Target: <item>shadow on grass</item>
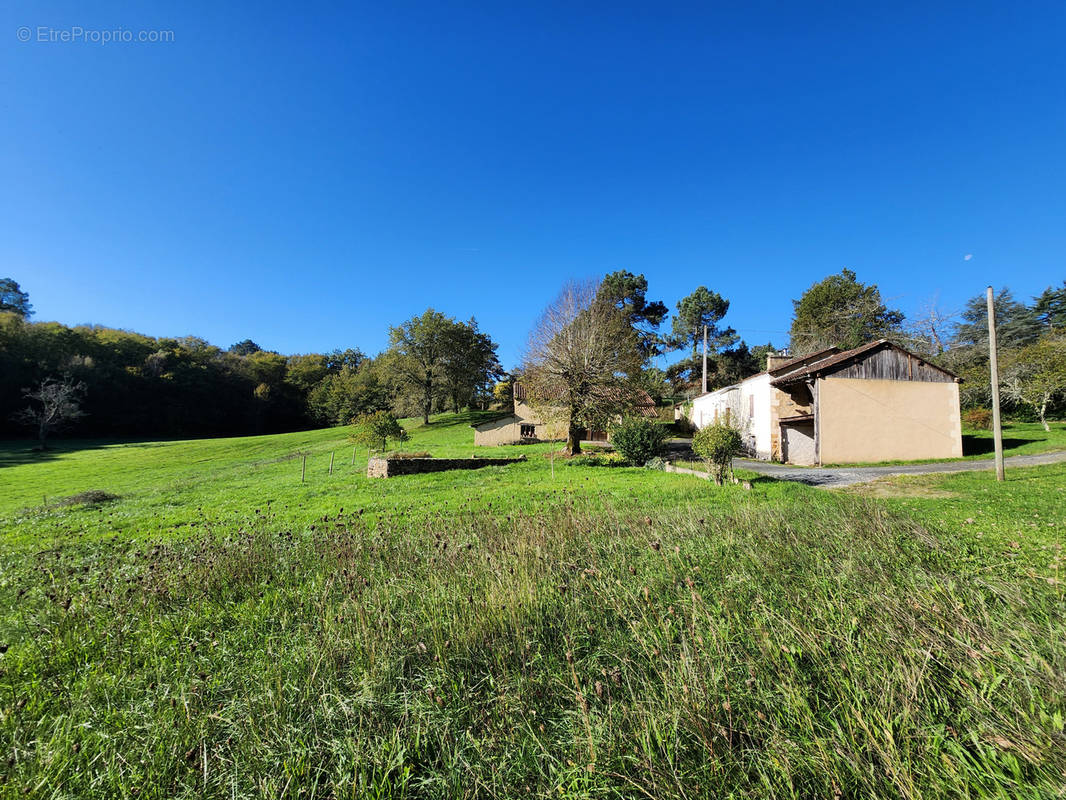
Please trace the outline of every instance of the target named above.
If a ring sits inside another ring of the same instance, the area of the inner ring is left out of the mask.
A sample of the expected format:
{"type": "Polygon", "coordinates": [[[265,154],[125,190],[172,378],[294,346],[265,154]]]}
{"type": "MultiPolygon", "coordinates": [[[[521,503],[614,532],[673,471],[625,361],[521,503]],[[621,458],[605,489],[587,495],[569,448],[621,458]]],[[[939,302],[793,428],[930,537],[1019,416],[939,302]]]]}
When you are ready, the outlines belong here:
{"type": "MultiPolygon", "coordinates": [[[[992,437],[988,437],[962,434],[963,456],[980,455],[994,454],[994,441],[992,437]]],[[[1003,438],[1003,448],[1005,453],[1028,444],[1047,440],[1047,437],[1026,439],[1010,438],[1003,438]]]]}
{"type": "Polygon", "coordinates": [[[45,450],[41,450],[37,445],[26,442],[2,442],[0,446],[0,468],[18,466],[26,464],[43,463],[54,459],[63,453],[69,451],[68,447],[51,445],[45,450]]]}
{"type": "Polygon", "coordinates": [[[142,446],[154,446],[170,441],[180,441],[180,439],[58,439],[50,441],[44,451],[40,450],[35,440],[14,440],[0,441],[0,469],[31,464],[47,463],[69,453],[95,450],[117,445],[142,446]]]}
{"type": "Polygon", "coordinates": [[[443,428],[467,424],[479,424],[483,422],[509,416],[514,412],[497,410],[493,411],[467,410],[458,413],[448,412],[437,414],[431,417],[428,423],[423,423],[420,417],[414,418],[414,423],[409,425],[412,430],[423,430],[435,428],[443,428]]]}

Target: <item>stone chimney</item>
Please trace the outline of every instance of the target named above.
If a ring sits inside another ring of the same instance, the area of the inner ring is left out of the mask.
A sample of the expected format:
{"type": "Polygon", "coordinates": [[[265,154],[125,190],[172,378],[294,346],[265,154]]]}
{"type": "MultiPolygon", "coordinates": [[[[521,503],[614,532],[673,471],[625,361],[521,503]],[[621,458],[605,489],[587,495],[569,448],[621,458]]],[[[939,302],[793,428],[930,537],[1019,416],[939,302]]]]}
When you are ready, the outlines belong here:
{"type": "Polygon", "coordinates": [[[768,354],[767,359],[767,370],[770,371],[794,358],[786,353],[779,353],[777,354],[768,354]]]}

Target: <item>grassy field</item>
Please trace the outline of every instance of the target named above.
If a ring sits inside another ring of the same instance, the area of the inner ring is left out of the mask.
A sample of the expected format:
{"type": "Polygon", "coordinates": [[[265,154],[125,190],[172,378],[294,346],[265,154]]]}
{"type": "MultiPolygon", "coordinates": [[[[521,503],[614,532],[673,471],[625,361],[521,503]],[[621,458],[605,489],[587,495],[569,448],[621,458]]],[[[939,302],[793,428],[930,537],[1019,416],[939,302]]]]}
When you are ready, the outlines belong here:
{"type": "MultiPolygon", "coordinates": [[[[379,480],[366,479],[367,450],[347,444],[345,430],[338,428],[271,436],[163,442],[59,442],[42,457],[25,443],[0,444],[0,519],[9,523],[7,539],[36,545],[56,537],[169,537],[196,532],[207,526],[221,530],[243,527],[251,516],[267,515],[275,525],[307,529],[320,517],[340,513],[339,509],[358,510],[363,518],[417,519],[432,513],[494,514],[515,511],[533,513],[579,499],[601,507],[676,505],[692,501],[709,506],[731,501],[735,494],[715,495],[698,490],[699,481],[645,470],[571,468],[558,461],[553,476],[549,444],[475,448],[470,422],[480,417],[476,415],[442,415],[429,426],[406,420],[412,436],[402,449],[452,457],[526,455],[527,464],[379,480]],[[56,506],[56,501],[94,489],[120,495],[121,501],[105,509],[56,506]],[[301,483],[302,457],[306,455],[306,479],[301,483]],[[330,453],[335,453],[333,475],[329,474],[330,453]]],[[[777,495],[796,491],[791,485],[769,484],[762,491],[777,495]]]]}
{"type": "MultiPolygon", "coordinates": [[[[571,466],[545,458],[546,446],[491,448],[482,454],[524,453],[529,461],[511,466],[370,481],[338,429],[256,438],[156,443],[69,443],[42,458],[13,443],[0,453],[0,757],[0,796],[110,797],[1056,797],[1066,792],[1066,555],[1066,465],[1012,471],[1003,485],[983,473],[892,479],[838,493],[756,478],[750,491],[644,469],[571,466]],[[58,500],[93,489],[119,496],[111,503],[64,505],[58,500]],[[306,483],[299,482],[302,453],[308,454],[306,483]]],[[[449,417],[414,431],[406,448],[441,455],[471,454],[469,418],[449,417]]]]}

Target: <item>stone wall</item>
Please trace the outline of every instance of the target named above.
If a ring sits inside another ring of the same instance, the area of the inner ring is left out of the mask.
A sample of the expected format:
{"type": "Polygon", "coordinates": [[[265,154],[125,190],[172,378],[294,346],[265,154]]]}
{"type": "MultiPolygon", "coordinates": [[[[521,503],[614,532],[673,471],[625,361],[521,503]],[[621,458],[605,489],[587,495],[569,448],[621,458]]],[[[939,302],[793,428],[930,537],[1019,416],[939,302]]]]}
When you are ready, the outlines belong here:
{"type": "Polygon", "coordinates": [[[525,456],[510,458],[422,458],[400,459],[371,458],[368,463],[367,478],[386,478],[401,475],[408,475],[459,469],[475,469],[487,466],[500,466],[525,461],[525,456]]]}

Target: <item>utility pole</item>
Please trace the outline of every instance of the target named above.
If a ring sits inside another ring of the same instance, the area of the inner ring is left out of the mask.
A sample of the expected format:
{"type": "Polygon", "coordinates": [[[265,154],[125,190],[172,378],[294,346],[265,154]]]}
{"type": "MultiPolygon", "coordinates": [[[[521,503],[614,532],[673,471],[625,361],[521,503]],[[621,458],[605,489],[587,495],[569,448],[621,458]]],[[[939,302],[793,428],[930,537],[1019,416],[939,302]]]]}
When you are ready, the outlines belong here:
{"type": "Polygon", "coordinates": [[[988,286],[986,295],[989,336],[989,349],[992,401],[996,480],[1001,482],[1005,480],[1004,468],[998,370],[997,344],[995,326],[994,299],[992,286],[988,286]]]}
{"type": "Polygon", "coordinates": [[[703,329],[703,345],[702,368],[702,393],[706,394],[708,390],[707,367],[708,327],[704,324],[703,329]]]}

